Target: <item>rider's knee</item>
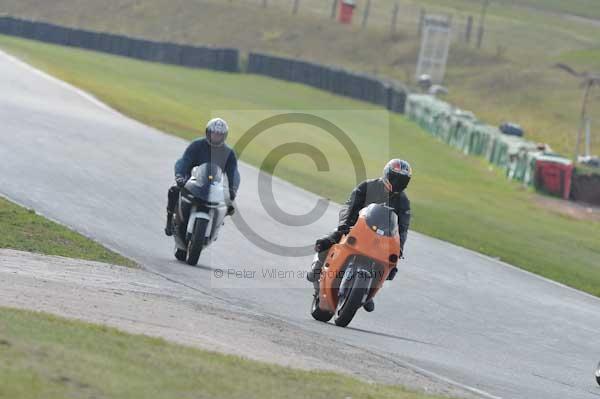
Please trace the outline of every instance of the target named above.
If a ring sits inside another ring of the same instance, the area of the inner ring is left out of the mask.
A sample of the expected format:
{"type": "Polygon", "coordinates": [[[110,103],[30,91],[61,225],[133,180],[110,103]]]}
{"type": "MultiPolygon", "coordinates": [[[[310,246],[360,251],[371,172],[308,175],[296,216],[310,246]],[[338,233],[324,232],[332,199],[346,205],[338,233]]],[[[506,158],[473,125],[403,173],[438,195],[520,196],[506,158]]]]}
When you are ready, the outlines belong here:
{"type": "Polygon", "coordinates": [[[329,251],[328,249],[326,250],[324,250],[318,253],[318,258],[321,263],[324,263],[326,259],[327,255],[329,251]]]}
{"type": "Polygon", "coordinates": [[[172,186],[168,191],[168,202],[167,207],[168,211],[173,212],[176,204],[178,200],[180,189],[176,186],[172,186]]]}
{"type": "Polygon", "coordinates": [[[180,191],[179,187],[175,186],[172,186],[168,191],[168,197],[170,200],[174,199],[176,200],[180,192],[180,191]]]}

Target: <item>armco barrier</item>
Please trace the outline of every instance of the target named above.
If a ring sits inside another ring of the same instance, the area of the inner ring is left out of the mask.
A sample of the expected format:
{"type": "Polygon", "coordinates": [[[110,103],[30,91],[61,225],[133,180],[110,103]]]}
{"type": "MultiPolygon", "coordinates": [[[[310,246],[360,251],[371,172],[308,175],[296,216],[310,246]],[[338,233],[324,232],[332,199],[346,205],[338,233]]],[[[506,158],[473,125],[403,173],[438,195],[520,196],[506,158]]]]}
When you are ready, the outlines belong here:
{"type": "Polygon", "coordinates": [[[305,84],[340,95],[345,96],[383,106],[393,112],[404,113],[407,91],[400,83],[387,81],[370,75],[351,72],[343,69],[316,64],[310,62],[251,52],[248,59],[247,73],[263,75],[283,80],[305,84]]]}
{"type": "Polygon", "coordinates": [[[225,48],[199,47],[157,42],[100,32],[69,28],[42,22],[22,20],[10,17],[0,17],[0,34],[16,36],[45,42],[97,51],[149,61],[171,64],[195,68],[203,68],[229,72],[239,72],[239,53],[238,49],[225,48]]]}

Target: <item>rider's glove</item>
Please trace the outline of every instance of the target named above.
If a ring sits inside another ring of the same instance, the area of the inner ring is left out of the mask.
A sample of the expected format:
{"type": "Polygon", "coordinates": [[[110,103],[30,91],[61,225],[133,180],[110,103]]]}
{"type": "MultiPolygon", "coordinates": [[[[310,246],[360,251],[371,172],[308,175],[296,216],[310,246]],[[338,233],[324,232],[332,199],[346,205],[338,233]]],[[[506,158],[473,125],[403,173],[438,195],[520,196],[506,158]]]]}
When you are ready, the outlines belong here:
{"type": "Polygon", "coordinates": [[[314,248],[315,252],[321,252],[328,249],[334,244],[331,239],[332,238],[326,237],[316,240],[314,248]]]}
{"type": "Polygon", "coordinates": [[[346,225],[340,225],[339,227],[338,225],[337,231],[342,234],[340,235],[345,235],[349,233],[350,231],[350,227],[346,225]]]}
{"type": "Polygon", "coordinates": [[[315,252],[321,252],[327,250],[340,241],[342,237],[342,233],[336,230],[328,235],[322,238],[317,240],[315,244],[315,252]]]}
{"type": "Polygon", "coordinates": [[[231,205],[230,204],[227,208],[227,216],[232,216],[235,212],[235,207],[231,205]]]}
{"type": "Polygon", "coordinates": [[[179,175],[176,175],[175,178],[176,185],[180,188],[184,186],[185,186],[186,180],[183,176],[179,175]]]}
{"type": "Polygon", "coordinates": [[[398,270],[397,267],[393,267],[395,268],[391,269],[388,275],[387,280],[392,281],[395,277],[396,274],[398,270]]]}
{"type": "Polygon", "coordinates": [[[326,246],[330,241],[328,238],[322,238],[316,240],[314,247],[315,252],[320,252],[324,250],[326,246]]]}

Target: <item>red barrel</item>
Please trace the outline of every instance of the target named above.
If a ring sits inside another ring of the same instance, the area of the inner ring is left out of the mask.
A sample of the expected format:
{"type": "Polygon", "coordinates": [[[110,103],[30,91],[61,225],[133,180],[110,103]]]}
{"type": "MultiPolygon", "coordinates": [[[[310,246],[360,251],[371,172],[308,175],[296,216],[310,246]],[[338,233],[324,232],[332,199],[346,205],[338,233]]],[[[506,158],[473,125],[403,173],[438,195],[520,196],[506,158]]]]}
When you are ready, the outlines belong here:
{"type": "Polygon", "coordinates": [[[346,24],[351,24],[354,10],[356,6],[356,0],[341,0],[340,3],[339,22],[346,24]]]}
{"type": "Polygon", "coordinates": [[[537,188],[554,195],[562,197],[564,199],[569,199],[571,188],[571,184],[574,167],[571,161],[565,158],[548,156],[542,156],[536,160],[535,184],[537,188]]]}

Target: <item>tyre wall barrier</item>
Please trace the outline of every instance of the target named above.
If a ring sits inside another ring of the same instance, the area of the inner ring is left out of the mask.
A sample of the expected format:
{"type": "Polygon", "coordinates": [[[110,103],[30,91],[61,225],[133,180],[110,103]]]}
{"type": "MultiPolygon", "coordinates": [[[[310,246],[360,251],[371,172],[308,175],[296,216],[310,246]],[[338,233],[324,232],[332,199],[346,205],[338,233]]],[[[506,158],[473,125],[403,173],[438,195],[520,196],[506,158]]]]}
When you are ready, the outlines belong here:
{"type": "Polygon", "coordinates": [[[101,32],[70,28],[43,22],[25,20],[9,17],[0,17],[0,34],[15,36],[55,44],[63,45],[149,61],[195,68],[201,68],[229,72],[239,72],[239,50],[230,48],[222,48],[202,46],[193,46],[164,42],[158,42],[101,32]]]}
{"type": "Polygon", "coordinates": [[[380,105],[393,112],[404,113],[407,94],[406,88],[400,83],[379,78],[365,74],[352,72],[339,68],[317,64],[305,61],[251,52],[248,58],[247,73],[257,74],[292,82],[304,84],[336,94],[368,102],[373,104],[380,105]]]}
{"type": "MultiPolygon", "coordinates": [[[[240,72],[240,50],[229,48],[202,47],[163,42],[158,42],[108,33],[66,27],[44,22],[26,20],[0,15],[0,34],[15,36],[54,44],[63,45],[138,59],[193,68],[201,68],[231,72],[240,72]]],[[[340,95],[382,106],[393,112],[404,113],[407,94],[407,89],[400,83],[346,70],[305,61],[255,53],[249,53],[247,72],[307,85],[340,95]]]]}

